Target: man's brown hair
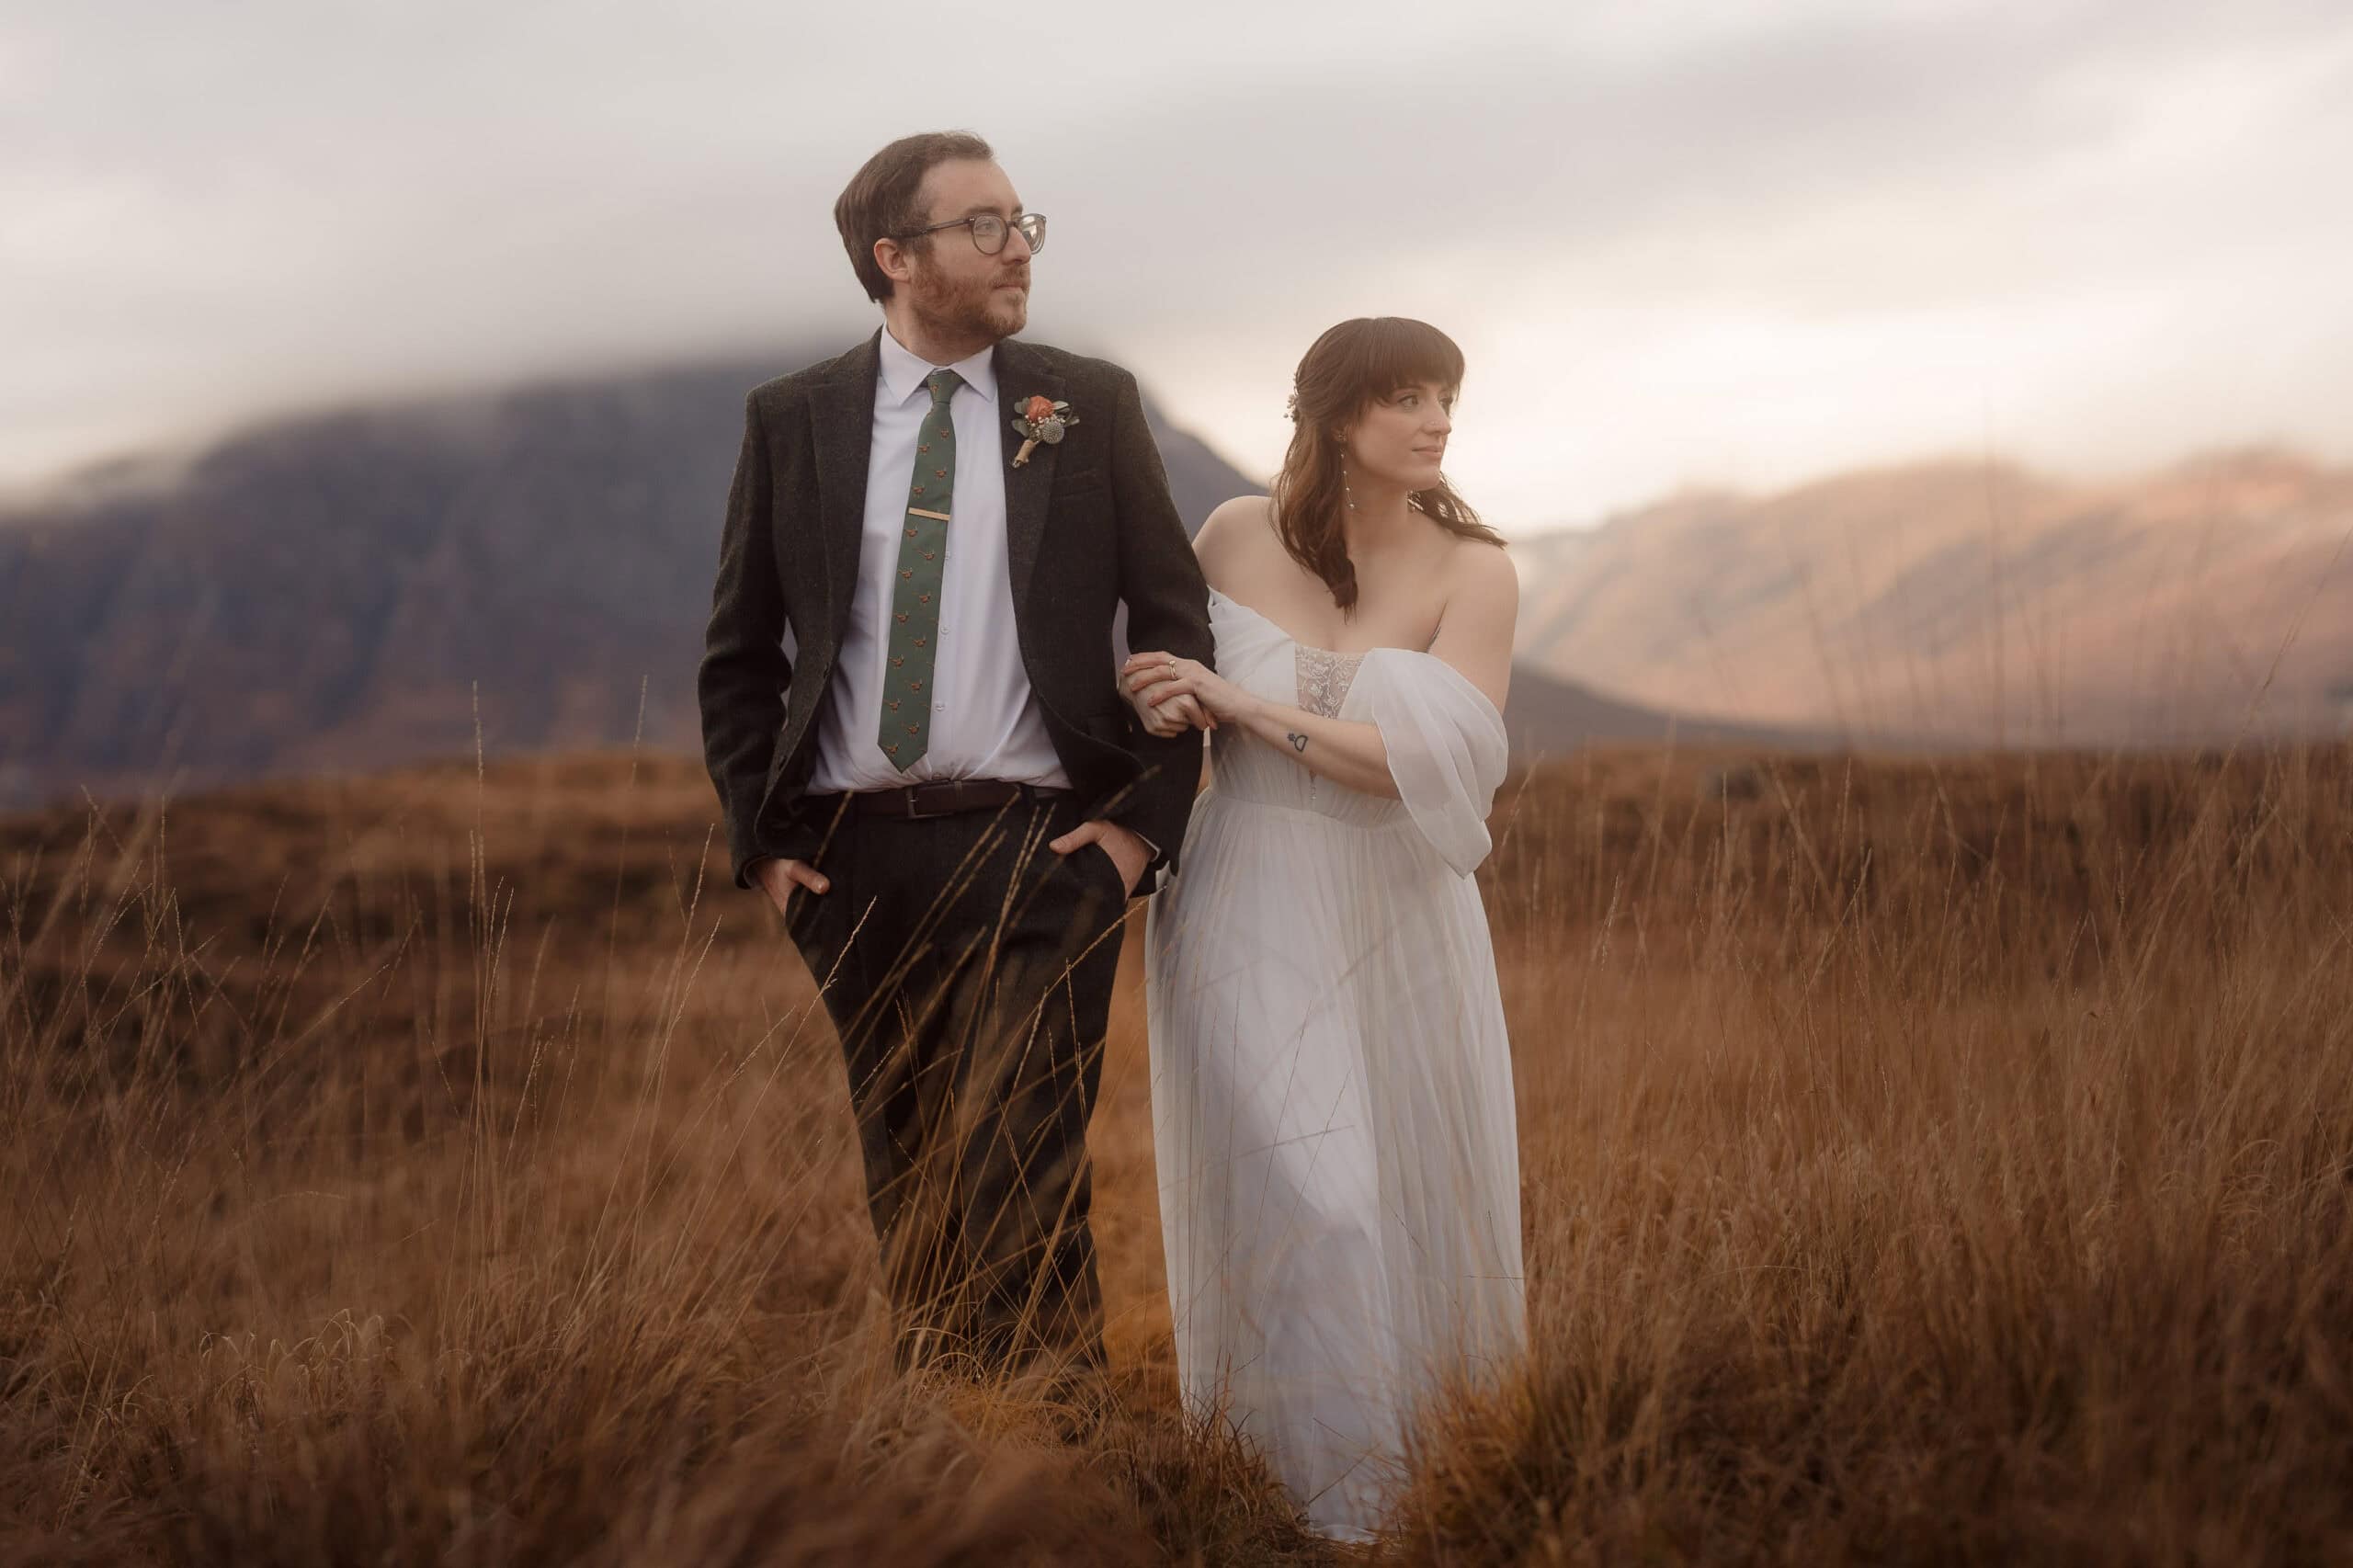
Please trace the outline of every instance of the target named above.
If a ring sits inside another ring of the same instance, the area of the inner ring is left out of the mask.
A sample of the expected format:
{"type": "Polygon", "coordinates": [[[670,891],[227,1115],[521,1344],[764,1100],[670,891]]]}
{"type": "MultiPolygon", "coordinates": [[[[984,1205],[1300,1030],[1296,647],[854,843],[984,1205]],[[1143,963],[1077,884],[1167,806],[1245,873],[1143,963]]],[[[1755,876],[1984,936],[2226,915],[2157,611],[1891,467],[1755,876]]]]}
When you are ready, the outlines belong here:
{"type": "MultiPolygon", "coordinates": [[[[839,195],[833,210],[836,226],[859,281],[871,300],[881,302],[892,297],[894,283],[874,260],[873,248],[880,238],[903,236],[922,226],[926,215],[919,205],[922,180],[933,166],[952,160],[993,161],[993,148],[981,137],[966,131],[923,132],[895,140],[870,157],[839,195]]],[[[907,244],[918,252],[931,242],[927,235],[907,244]]]]}

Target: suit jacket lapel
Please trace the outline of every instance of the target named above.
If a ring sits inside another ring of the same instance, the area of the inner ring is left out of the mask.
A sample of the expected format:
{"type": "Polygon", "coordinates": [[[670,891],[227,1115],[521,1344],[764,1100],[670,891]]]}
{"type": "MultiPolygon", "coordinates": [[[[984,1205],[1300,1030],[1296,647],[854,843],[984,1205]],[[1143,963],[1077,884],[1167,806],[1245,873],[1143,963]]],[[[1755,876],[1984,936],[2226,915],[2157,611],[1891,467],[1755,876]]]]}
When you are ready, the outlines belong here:
{"type": "Polygon", "coordinates": [[[995,360],[1005,474],[1009,575],[1017,614],[1025,607],[1045,527],[1058,447],[1040,443],[1021,468],[1011,466],[1024,438],[1012,426],[1029,397],[1041,394],[1057,401],[1064,396],[1064,387],[1040,358],[1015,341],[1000,342],[995,360]]]}
{"type": "Polygon", "coordinates": [[[826,599],[834,653],[847,622],[859,564],[880,358],[880,329],[875,336],[840,360],[822,396],[813,398],[811,413],[818,491],[817,510],[826,571],[826,599]]]}

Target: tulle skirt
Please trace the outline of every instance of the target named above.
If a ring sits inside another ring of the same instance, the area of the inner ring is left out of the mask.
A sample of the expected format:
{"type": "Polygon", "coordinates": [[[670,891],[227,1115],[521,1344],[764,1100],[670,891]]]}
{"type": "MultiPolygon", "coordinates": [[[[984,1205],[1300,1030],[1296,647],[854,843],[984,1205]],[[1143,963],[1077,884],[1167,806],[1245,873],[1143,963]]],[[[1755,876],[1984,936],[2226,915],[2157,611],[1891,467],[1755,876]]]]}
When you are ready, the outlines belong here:
{"type": "Polygon", "coordinates": [[[1407,1433],[1431,1393],[1507,1370],[1525,1345],[1515,1098],[1490,936],[1475,881],[1449,866],[1396,802],[1353,795],[1354,818],[1211,789],[1198,799],[1179,871],[1147,912],[1149,1042],[1159,1189],[1180,1381],[1188,1409],[1221,1412],[1262,1451],[1321,1530],[1360,1539],[1376,1526],[1399,1474],[1407,1433]]]}

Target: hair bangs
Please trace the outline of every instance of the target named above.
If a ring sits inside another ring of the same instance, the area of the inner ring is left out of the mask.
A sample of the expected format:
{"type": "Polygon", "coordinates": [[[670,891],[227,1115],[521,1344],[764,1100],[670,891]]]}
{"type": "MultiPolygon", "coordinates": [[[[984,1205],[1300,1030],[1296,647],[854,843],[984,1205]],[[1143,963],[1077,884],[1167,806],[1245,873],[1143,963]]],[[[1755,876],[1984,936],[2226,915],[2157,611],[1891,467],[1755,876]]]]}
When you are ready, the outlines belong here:
{"type": "Polygon", "coordinates": [[[1453,340],[1435,326],[1412,318],[1382,317],[1370,320],[1358,342],[1358,390],[1366,396],[1386,399],[1401,388],[1427,383],[1449,393],[1459,391],[1464,376],[1465,358],[1453,340]]]}

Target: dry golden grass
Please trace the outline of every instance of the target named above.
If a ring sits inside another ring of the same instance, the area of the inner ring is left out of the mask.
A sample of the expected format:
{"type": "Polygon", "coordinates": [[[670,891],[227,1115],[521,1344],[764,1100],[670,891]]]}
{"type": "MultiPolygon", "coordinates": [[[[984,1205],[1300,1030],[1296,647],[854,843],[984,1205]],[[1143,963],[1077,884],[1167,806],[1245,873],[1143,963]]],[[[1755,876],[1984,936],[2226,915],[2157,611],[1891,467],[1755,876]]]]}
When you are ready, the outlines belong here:
{"type": "MultiPolygon", "coordinates": [[[[1328,1562],[1246,1453],[1175,1411],[1135,971],[1127,971],[1092,1142],[1118,1402],[1090,1426],[1038,1390],[890,1376],[838,1058],[775,915],[725,884],[707,783],[692,760],[582,757],[460,767],[0,821],[0,1562],[790,1564],[1328,1562]]],[[[1517,1046],[1535,1353],[1524,1381],[1427,1434],[1387,1562],[2319,1561],[2353,1552],[2353,762],[2324,750],[2220,757],[1766,763],[1712,791],[1695,757],[1594,756],[1512,782],[1485,881],[1517,1046]]]]}

